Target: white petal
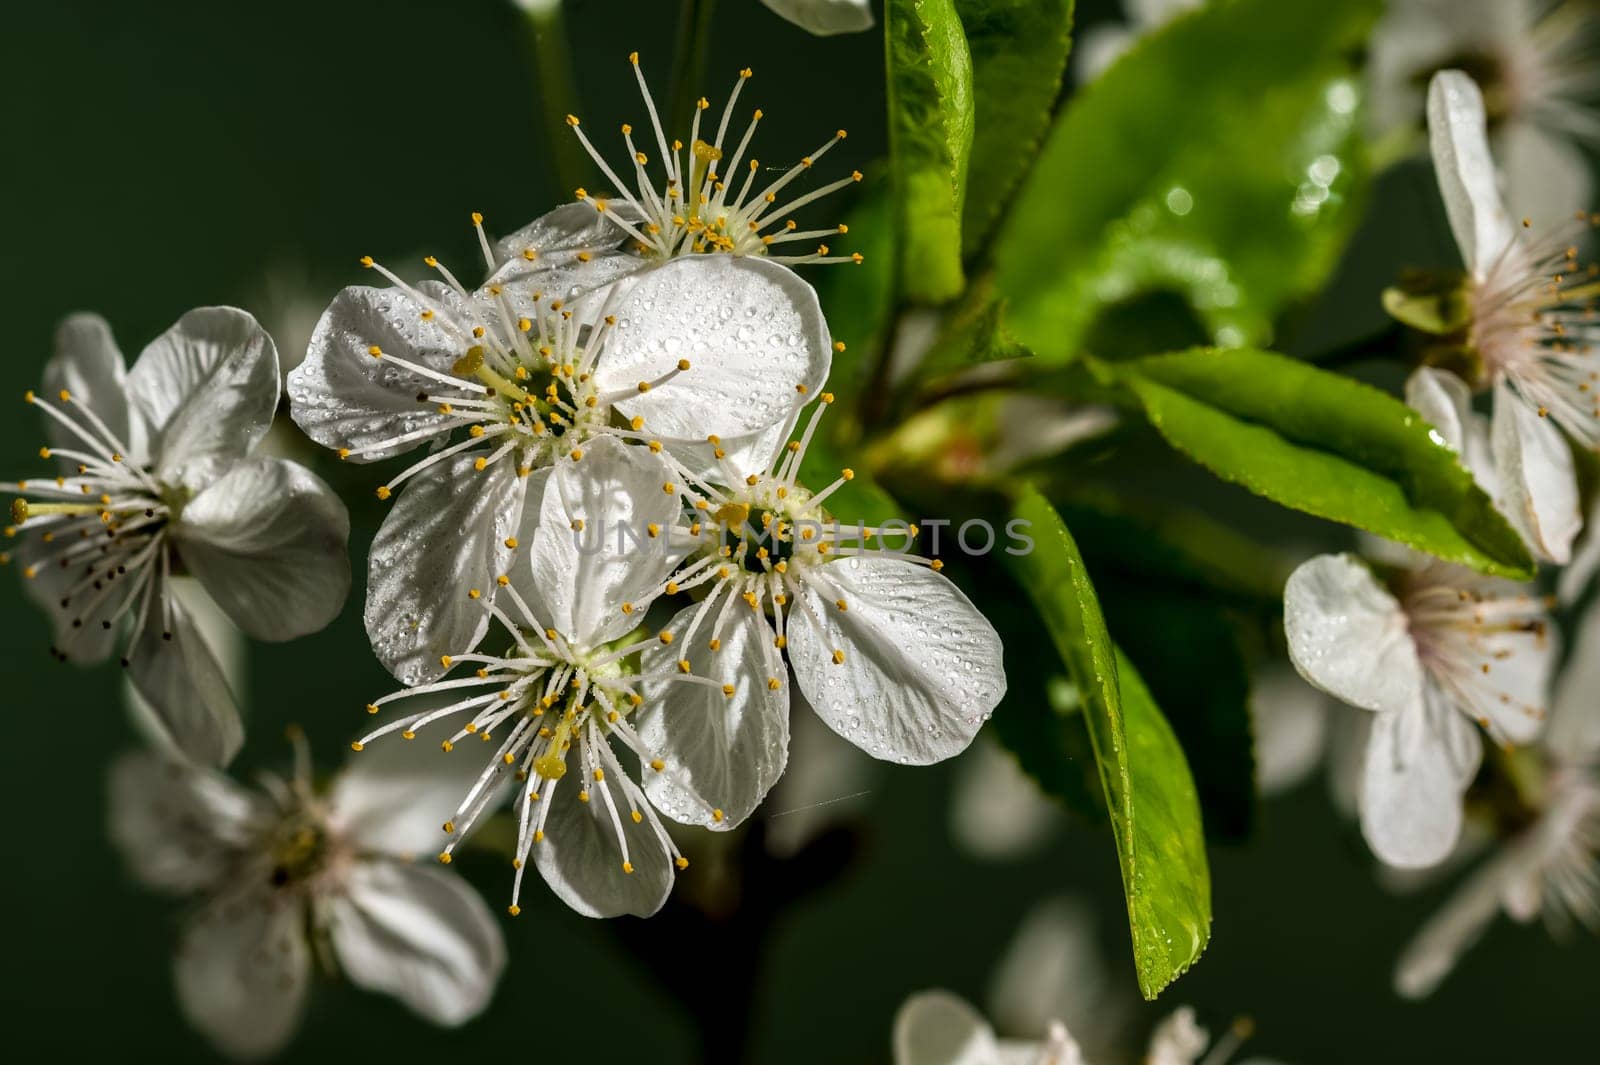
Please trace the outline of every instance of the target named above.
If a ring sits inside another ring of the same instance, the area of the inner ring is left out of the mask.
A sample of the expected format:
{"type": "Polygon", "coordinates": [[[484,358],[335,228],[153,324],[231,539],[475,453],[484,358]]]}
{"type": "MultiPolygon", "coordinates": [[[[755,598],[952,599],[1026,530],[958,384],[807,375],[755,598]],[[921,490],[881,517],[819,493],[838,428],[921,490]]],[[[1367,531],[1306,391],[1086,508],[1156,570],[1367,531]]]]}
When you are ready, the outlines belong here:
{"type": "Polygon", "coordinates": [[[1061,810],[1021,768],[1016,757],[993,741],[980,738],[958,762],[950,809],[952,838],[966,851],[977,858],[992,861],[1004,861],[1023,857],[1044,843],[1059,826],[1061,810]]]}
{"type": "Polygon", "coordinates": [[[999,1065],[999,1051],[992,1028],[966,1001],[946,991],[925,991],[913,995],[902,1005],[895,1018],[893,1033],[894,1065],[999,1065]]]}
{"type": "Polygon", "coordinates": [[[368,990],[393,995],[425,1019],[439,1025],[458,1026],[480,1013],[487,1005],[505,965],[506,953],[500,929],[482,899],[462,878],[441,869],[378,861],[357,863],[350,873],[344,897],[337,899],[332,910],[331,939],[341,967],[353,983],[368,990]]]}
{"type": "Polygon", "coordinates": [[[671,372],[685,358],[692,368],[665,384],[642,394],[635,392],[615,405],[625,416],[644,416],[647,431],[659,438],[703,443],[709,434],[734,439],[783,423],[825,381],[832,359],[831,340],[813,289],[788,268],[764,259],[721,255],[700,255],[676,259],[638,276],[616,312],[617,321],[595,370],[596,381],[606,391],[628,391],[671,372]]]}
{"type": "Polygon", "coordinates": [[[788,650],[798,684],[818,714],[830,727],[877,758],[924,765],[946,759],[966,748],[1006,691],[1000,640],[992,626],[947,578],[901,558],[845,558],[819,568],[825,589],[813,575],[800,590],[789,617],[788,650]],[[835,602],[841,598],[848,606],[842,611],[835,602]]]}
{"type": "Polygon", "coordinates": [[[1137,39],[1136,35],[1124,25],[1113,23],[1101,23],[1086,28],[1078,34],[1074,47],[1074,71],[1078,85],[1086,85],[1096,80],[1114,65],[1133,45],[1137,39]]]}
{"type": "Polygon", "coordinates": [[[529,550],[529,569],[518,582],[539,618],[585,648],[595,647],[635,628],[682,552],[667,541],[682,511],[677,494],[663,490],[671,478],[662,459],[645,448],[626,445],[612,436],[595,439],[578,462],[561,461],[551,473],[540,502],[540,519],[529,550]],[[651,524],[661,530],[655,538],[648,535],[651,524]],[[530,586],[519,582],[524,576],[532,576],[530,586]]]}
{"type": "MultiPolygon", "coordinates": [[[[693,638],[666,645],[654,641],[643,655],[644,672],[671,671],[680,658],[688,661],[694,674],[736,686],[731,698],[718,689],[667,680],[644,692],[645,701],[636,719],[636,730],[649,750],[668,764],[665,773],[644,769],[646,793],[657,808],[679,822],[721,830],[734,828],[752,813],[784,771],[789,751],[789,683],[786,669],[774,644],[774,633],[764,615],[740,605],[720,636],[720,651],[709,650],[707,626],[693,638]],[[712,809],[723,811],[720,822],[711,815],[712,809]],[[780,682],[776,691],[769,686],[771,679],[780,682]]],[[[680,611],[664,628],[681,636],[686,633],[697,604],[680,611]]]]}
{"type": "Polygon", "coordinates": [[[1387,864],[1403,868],[1426,868],[1447,858],[1460,835],[1462,823],[1462,796],[1481,757],[1481,741],[1471,723],[1433,693],[1413,706],[1377,715],[1366,755],[1360,798],[1361,829],[1376,856],[1387,864]]]}
{"type": "Polygon", "coordinates": [[[1576,545],[1569,564],[1561,572],[1558,579],[1558,597],[1563,606],[1574,604],[1583,594],[1590,584],[1600,566],[1600,498],[1591,507],[1585,526],[1585,530],[1576,545]]]}
{"type": "Polygon", "coordinates": [[[1327,742],[1329,702],[1321,692],[1308,684],[1292,670],[1278,666],[1258,677],[1251,695],[1250,708],[1255,737],[1258,787],[1263,795],[1272,796],[1289,790],[1307,778],[1321,761],[1327,742]]]}
{"type": "MultiPolygon", "coordinates": [[[[438,742],[422,738],[411,740],[391,734],[353,754],[334,779],[328,801],[331,823],[363,852],[404,858],[433,857],[448,840],[442,826],[455,813],[461,800],[483,772],[484,764],[469,753],[443,751],[438,742]]],[[[449,705],[460,693],[411,696],[403,702],[406,713],[419,713],[449,705]]],[[[363,720],[362,725],[375,728],[389,720],[381,717],[363,720]]]]}
{"type": "Polygon", "coordinates": [[[1563,764],[1580,766],[1595,765],[1600,759],[1600,606],[1592,604],[1577,622],[1572,647],[1565,669],[1557,683],[1544,744],[1563,764]]]}
{"type": "Polygon", "coordinates": [[[1427,107],[1430,144],[1437,177],[1455,238],[1467,269],[1481,280],[1516,238],[1513,224],[1498,191],[1496,169],[1488,147],[1484,103],[1478,86],[1462,71],[1447,70],[1435,74],[1429,88],[1427,107]]]}
{"type": "Polygon", "coordinates": [[[1474,872],[1439,912],[1428,920],[1400,957],[1394,976],[1395,991],[1403,997],[1417,999],[1431,994],[1464,954],[1480,937],[1501,909],[1501,899],[1510,880],[1518,871],[1516,863],[1525,857],[1514,848],[1498,855],[1482,868],[1474,872]]]}
{"type": "Polygon", "coordinates": [[[1207,1031],[1199,1026],[1193,1008],[1181,1007],[1160,1023],[1152,1033],[1146,1060],[1147,1065],[1193,1065],[1205,1052],[1210,1040],[1207,1031]]]}
{"type": "Polygon", "coordinates": [[[1019,924],[991,977],[987,998],[989,1014],[1001,1030],[1032,1036],[1044,1034],[1053,1022],[1063,1022],[1092,1048],[1096,1042],[1120,1041],[1127,1002],[1110,984],[1110,969],[1098,945],[1096,916],[1082,899],[1060,895],[1033,906],[1019,924]]]}
{"type": "Polygon", "coordinates": [[[127,385],[132,406],[145,425],[158,479],[168,484],[181,483],[191,490],[203,488],[229,460],[249,454],[265,435],[273,419],[279,395],[279,374],[276,348],[272,340],[249,313],[228,306],[193,309],[145,348],[128,376],[127,385]]]}
{"type": "Polygon", "coordinates": [[[110,837],[134,877],[146,886],[182,895],[218,886],[231,867],[232,855],[249,839],[250,823],[258,810],[255,797],[222,774],[176,762],[148,751],[120,755],[111,766],[108,783],[108,820],[110,837]]]}
{"type": "Polygon", "coordinates": [[[434,679],[444,671],[440,656],[470,651],[488,628],[489,618],[484,602],[469,599],[469,590],[477,588],[485,599],[493,595],[496,577],[510,572],[514,551],[504,542],[517,531],[526,490],[538,491],[546,473],[539,470],[519,480],[514,462],[500,461],[478,472],[471,455],[440,461],[405,485],[376,535],[369,557],[368,587],[364,618],[374,652],[395,677],[409,686],[434,679]]]}
{"type": "Polygon", "coordinates": [[[608,808],[600,795],[590,792],[588,801],[579,801],[579,790],[588,786],[574,757],[572,766],[546,801],[552,803],[545,827],[545,838],[532,847],[538,870],[554,893],[575,911],[588,917],[651,916],[665,903],[673,883],[673,870],[668,854],[647,820],[635,825],[616,785],[611,785],[633,870],[630,874],[621,867],[624,860],[608,808]]]}
{"type": "Polygon", "coordinates": [[[1420,701],[1423,673],[1401,606],[1362,563],[1350,555],[1322,555],[1305,562],[1292,573],[1285,585],[1285,627],[1291,661],[1307,680],[1345,702],[1373,711],[1394,711],[1420,701]]]}
{"type": "Polygon", "coordinates": [[[1572,545],[1583,524],[1572,451],[1551,418],[1542,417],[1503,383],[1496,386],[1492,434],[1492,446],[1502,494],[1499,505],[1538,556],[1563,565],[1571,556],[1572,545]]]}
{"type": "MultiPolygon", "coordinates": [[[[446,329],[440,316],[423,320],[425,307],[399,288],[347,287],[336,296],[316,326],[304,361],[289,374],[287,385],[293,421],[313,440],[327,447],[352,449],[351,461],[369,462],[396,455],[428,442],[425,437],[371,451],[363,450],[407,433],[433,428],[443,433],[455,419],[439,413],[436,404],[417,400],[419,394],[440,392],[444,386],[370,354],[371,347],[439,372],[447,372],[465,352],[464,340],[446,329]]],[[[456,297],[434,282],[424,282],[416,288],[445,306],[453,305],[456,297]]]]}
{"type": "MultiPolygon", "coordinates": [[[[576,260],[569,257],[558,257],[556,253],[594,252],[617,249],[629,239],[626,233],[595,208],[593,201],[576,201],[556,207],[520,229],[496,241],[493,248],[497,263],[502,266],[519,260],[527,264],[545,263],[566,265],[576,260]]],[[[545,298],[562,298],[562,292],[549,291],[545,298]]],[[[614,209],[625,208],[625,204],[611,204],[614,209]]],[[[637,261],[642,268],[647,262],[641,259],[637,261]]]]}
{"type": "Polygon", "coordinates": [[[1158,28],[1186,11],[1199,7],[1203,0],[1126,0],[1126,8],[1130,18],[1136,26],[1148,31],[1158,28]]]}
{"type": "Polygon", "coordinates": [[[1592,202],[1594,189],[1588,163],[1582,152],[1568,139],[1527,119],[1514,119],[1506,122],[1495,134],[1495,154],[1503,163],[1509,202],[1514,218],[1529,218],[1535,230],[1543,232],[1567,223],[1576,209],[1592,202]]]}
{"type": "Polygon", "coordinates": [[[221,667],[181,601],[172,597],[170,621],[164,629],[159,588],[137,643],[128,650],[128,678],[151,710],[149,721],[160,730],[158,742],[198,765],[226,766],[243,743],[243,730],[237,702],[221,667]]]}
{"type": "MultiPolygon", "coordinates": [[[[45,368],[43,378],[45,398],[54,404],[61,389],[71,393],[73,403],[93,411],[127,450],[130,460],[138,462],[144,457],[142,431],[137,439],[131,438],[132,427],[139,423],[130,418],[125,362],[107,323],[98,314],[76,313],[63,320],[55,332],[55,352],[45,368]]],[[[46,437],[51,446],[83,450],[83,441],[53,419],[46,419],[46,437]]]]}
{"type": "Polygon", "coordinates": [[[322,480],[305,468],[283,459],[255,458],[238,462],[190,501],[173,527],[174,542],[185,566],[243,631],[259,640],[284,641],[321,630],[339,613],[350,588],[350,572],[346,549],[350,523],[344,506],[322,480]]]}
{"type": "Polygon", "coordinates": [[[185,1018],[224,1054],[240,1061],[270,1057],[289,1043],[299,1025],[309,981],[311,956],[303,934],[304,910],[298,899],[255,893],[243,898],[220,900],[192,918],[183,928],[175,964],[177,999],[185,1018]]]}
{"type": "Polygon", "coordinates": [[[869,0],[761,0],[768,8],[785,19],[815,35],[824,36],[864,31],[873,27],[874,21],[869,0]]]}
{"type": "Polygon", "coordinates": [[[1497,499],[1500,494],[1498,474],[1490,448],[1488,419],[1472,409],[1471,389],[1461,378],[1450,372],[1423,366],[1412,373],[1406,384],[1405,401],[1433,425],[1446,445],[1455,452],[1485,493],[1497,499]]]}

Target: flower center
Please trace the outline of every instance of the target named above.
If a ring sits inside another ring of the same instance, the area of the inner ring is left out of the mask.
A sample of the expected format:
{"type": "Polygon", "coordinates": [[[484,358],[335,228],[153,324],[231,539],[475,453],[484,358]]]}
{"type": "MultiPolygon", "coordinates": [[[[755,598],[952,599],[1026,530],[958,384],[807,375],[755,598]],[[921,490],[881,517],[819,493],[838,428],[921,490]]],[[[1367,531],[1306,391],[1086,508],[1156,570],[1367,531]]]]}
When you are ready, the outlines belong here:
{"type": "Polygon", "coordinates": [[[308,809],[296,809],[273,827],[268,845],[270,860],[268,879],[273,888],[290,888],[307,882],[327,867],[332,848],[332,840],[321,818],[308,809]]]}
{"type": "Polygon", "coordinates": [[[567,116],[569,126],[619,196],[617,205],[578,189],[575,194],[633,238],[642,254],[662,258],[701,253],[768,255],[781,262],[862,262],[862,255],[833,255],[825,240],[849,231],[844,225],[804,231],[786,214],[863,179],[858,171],[780,204],[780,195],[848,134],[842,129],[815,151],[770,181],[758,180],[764,168],[746,154],[763,113],[757,108],[736,144],[729,136],[735,105],[744,84],[753,74],[748,68],[740,72],[714,133],[702,129],[702,117],[712,106],[703,96],[697,103],[687,142],[667,137],[639,65],[638,52],[629,56],[649,117],[662,173],[652,176],[650,156],[635,144],[631,124],[620,127],[633,173],[631,184],[612,168],[587,137],[575,116],[567,116]],[[817,241],[814,252],[779,255],[784,244],[817,241]]]}

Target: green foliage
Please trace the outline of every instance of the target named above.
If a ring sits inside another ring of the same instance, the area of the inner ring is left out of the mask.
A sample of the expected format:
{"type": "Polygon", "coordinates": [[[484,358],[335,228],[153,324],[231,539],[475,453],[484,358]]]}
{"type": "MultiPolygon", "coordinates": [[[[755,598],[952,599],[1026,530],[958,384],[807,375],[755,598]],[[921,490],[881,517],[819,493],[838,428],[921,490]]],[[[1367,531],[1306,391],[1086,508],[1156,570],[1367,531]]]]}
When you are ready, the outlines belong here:
{"type": "Polygon", "coordinates": [[[1444,559],[1488,573],[1526,579],[1534,565],[1521,539],[1418,413],[1378,389],[1283,356],[1258,351],[1197,349],[1098,367],[1099,372],[1128,386],[1151,422],[1170,444],[1224,478],[1285,506],[1360,528],[1444,559]]]}
{"type": "Polygon", "coordinates": [[[966,370],[985,363],[1030,357],[1033,353],[1015,339],[1005,322],[1006,301],[995,294],[992,284],[985,279],[973,283],[962,303],[947,315],[938,337],[917,368],[917,376],[925,381],[966,370]]]}
{"type": "Polygon", "coordinates": [[[888,0],[885,11],[885,30],[890,146],[900,238],[899,291],[912,302],[943,303],[961,294],[964,284],[961,260],[962,215],[974,129],[973,73],[971,56],[953,0],[888,0]]]}
{"type": "Polygon", "coordinates": [[[1020,339],[1049,361],[1074,358],[1103,310],[1149,292],[1175,292],[1191,306],[1216,342],[1261,344],[1271,340],[1274,318],[1294,301],[1310,294],[1329,274],[1356,218],[1350,204],[1362,196],[1368,181],[1359,132],[1359,92],[1352,59],[1381,5],[1378,0],[1333,0],[1309,5],[1265,0],[1220,0],[1154,34],[1074,98],[1060,117],[995,242],[994,257],[1000,289],[1012,300],[1013,325],[1020,339]]]}
{"type": "Polygon", "coordinates": [[[978,255],[1014,191],[1034,161],[1053,113],[1071,48],[1074,0],[955,0],[971,51],[976,123],[967,185],[976,192],[966,207],[962,225],[962,246],[968,259],[978,255]]]}
{"type": "Polygon", "coordinates": [[[1127,900],[1137,973],[1142,993],[1151,999],[1187,969],[1208,944],[1211,924],[1210,884],[1199,804],[1183,751],[1132,663],[1112,643],[1094,588],[1071,535],[1047,500],[1031,487],[1023,491],[1014,515],[1030,522],[1035,550],[1016,559],[1017,576],[1037,610],[1078,688],[1110,815],[1127,900]]]}

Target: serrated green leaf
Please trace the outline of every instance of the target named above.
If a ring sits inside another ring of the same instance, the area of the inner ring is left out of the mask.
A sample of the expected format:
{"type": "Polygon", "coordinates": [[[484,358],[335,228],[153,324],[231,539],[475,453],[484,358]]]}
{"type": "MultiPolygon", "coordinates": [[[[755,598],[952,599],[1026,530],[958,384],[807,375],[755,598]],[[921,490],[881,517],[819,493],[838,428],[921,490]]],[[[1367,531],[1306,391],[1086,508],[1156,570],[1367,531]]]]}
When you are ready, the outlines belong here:
{"type": "Polygon", "coordinates": [[[949,313],[937,338],[917,368],[917,376],[924,380],[931,380],[987,363],[1032,356],[1032,352],[1012,335],[1005,321],[1006,301],[995,293],[992,284],[984,280],[972,285],[961,304],[949,313]]]}
{"type": "Polygon", "coordinates": [[[1416,412],[1374,387],[1282,356],[1253,350],[1200,350],[1150,357],[1100,368],[1125,383],[1142,404],[1146,416],[1169,443],[1220,476],[1287,507],[1360,528],[1444,559],[1490,573],[1524,580],[1532,576],[1534,563],[1524,544],[1452,452],[1416,412]]]}
{"type": "Polygon", "coordinates": [[[955,0],[971,53],[975,102],[975,131],[967,185],[977,192],[967,203],[962,222],[962,247],[969,260],[978,253],[1037,154],[1051,118],[1071,49],[1074,0],[955,0]]]}
{"type": "Polygon", "coordinates": [[[888,73],[889,138],[900,234],[900,291],[909,301],[940,304],[959,295],[965,285],[961,259],[962,215],[974,129],[974,109],[971,56],[953,0],[887,0],[885,7],[886,62],[888,73]]]}
{"type": "Polygon", "coordinates": [[[1172,292],[1184,298],[1217,343],[1268,343],[1278,314],[1319,288],[1339,258],[1367,184],[1359,111],[1360,94],[1354,58],[1381,6],[1380,0],[1331,0],[1310,4],[1263,0],[1219,0],[1153,34],[1071,101],[1055,124],[995,242],[994,259],[999,287],[1012,301],[1013,329],[1046,360],[1064,361],[1077,355],[1100,316],[1151,293],[1172,292]]]}
{"type": "Polygon", "coordinates": [[[1132,663],[1114,647],[1083,561],[1069,531],[1046,499],[1032,488],[1026,488],[1015,506],[1015,517],[1030,522],[1035,549],[1013,561],[1017,576],[1044,622],[1079,691],[1112,822],[1127,901],[1137,974],[1143,995],[1151,1000],[1196,960],[1209,941],[1211,918],[1210,883],[1199,804],[1183,751],[1132,663]]]}

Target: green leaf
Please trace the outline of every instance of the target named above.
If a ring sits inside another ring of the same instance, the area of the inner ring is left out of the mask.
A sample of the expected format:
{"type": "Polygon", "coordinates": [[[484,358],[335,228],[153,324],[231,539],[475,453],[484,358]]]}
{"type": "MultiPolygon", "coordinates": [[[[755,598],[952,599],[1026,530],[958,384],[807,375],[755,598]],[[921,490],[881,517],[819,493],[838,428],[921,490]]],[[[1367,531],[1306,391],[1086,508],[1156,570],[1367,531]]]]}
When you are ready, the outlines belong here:
{"type": "Polygon", "coordinates": [[[1033,353],[1014,338],[1005,322],[1006,301],[995,294],[991,283],[985,279],[974,283],[960,304],[950,312],[937,339],[917,367],[917,376],[923,380],[931,380],[991,362],[1030,357],[1033,353]]]}
{"type": "Polygon", "coordinates": [[[846,216],[852,250],[862,253],[862,262],[816,271],[816,288],[833,338],[847,346],[845,351],[834,354],[828,385],[839,393],[846,409],[853,409],[860,402],[885,340],[894,307],[895,224],[887,183],[870,174],[862,196],[846,216]]]}
{"type": "Polygon", "coordinates": [[[1222,477],[1284,506],[1360,528],[1455,563],[1517,579],[1530,579],[1535,565],[1521,539],[1427,423],[1407,405],[1368,385],[1282,356],[1259,351],[1198,349],[1099,367],[1127,384],[1156,428],[1170,444],[1222,477]]]}
{"type": "Polygon", "coordinates": [[[1063,362],[1077,355],[1100,315],[1152,293],[1174,292],[1191,306],[1213,341],[1230,345],[1270,343],[1274,319],[1295,301],[1316,292],[1336,263],[1368,183],[1360,129],[1360,92],[1355,61],[1381,0],[1328,0],[1287,4],[1280,0],[1219,0],[1150,36],[1074,99],[1058,118],[994,245],[999,288],[1012,299],[1012,328],[1044,359],[1063,362]]]}
{"type": "Polygon", "coordinates": [[[885,11],[886,62],[888,73],[889,139],[901,238],[899,272],[901,294],[914,302],[941,303],[959,296],[964,286],[961,258],[962,215],[974,128],[974,109],[971,54],[952,0],[887,0],[885,11]]]}
{"type": "Polygon", "coordinates": [[[1112,644],[1093,586],[1071,535],[1047,500],[1034,489],[1026,488],[1015,507],[1015,517],[1030,521],[1035,550],[1014,560],[1017,577],[1040,614],[1079,691],[1112,822],[1127,901],[1138,978],[1144,997],[1152,999],[1191,965],[1209,942],[1211,918],[1210,884],[1199,805],[1184,753],[1133,665],[1112,644]]]}
{"type": "Polygon", "coordinates": [[[1088,560],[1103,598],[1108,625],[1118,645],[1150,678],[1149,686],[1190,760],[1209,839],[1235,841],[1248,837],[1254,822],[1256,773],[1248,669],[1232,619],[1211,599],[1174,591],[1154,581],[1103,578],[1094,556],[1088,560]]]}
{"type": "Polygon", "coordinates": [[[962,227],[962,248],[969,259],[974,257],[1000,217],[1002,209],[1036,157],[1054,110],[1071,47],[1074,0],[955,0],[971,51],[976,124],[967,186],[977,191],[966,207],[962,227]]]}

